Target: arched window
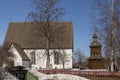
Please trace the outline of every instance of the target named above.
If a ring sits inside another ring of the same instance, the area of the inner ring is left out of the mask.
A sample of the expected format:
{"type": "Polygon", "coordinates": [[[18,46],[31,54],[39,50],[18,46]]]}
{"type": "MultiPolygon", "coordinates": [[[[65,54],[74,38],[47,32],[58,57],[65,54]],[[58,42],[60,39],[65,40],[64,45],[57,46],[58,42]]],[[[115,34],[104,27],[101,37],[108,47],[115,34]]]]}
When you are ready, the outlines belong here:
{"type": "Polygon", "coordinates": [[[54,51],[54,64],[59,64],[60,62],[60,53],[56,51],[54,51]]]}
{"type": "Polygon", "coordinates": [[[36,60],[35,62],[35,52],[33,52],[35,51],[31,52],[31,64],[35,64],[36,60]]]}

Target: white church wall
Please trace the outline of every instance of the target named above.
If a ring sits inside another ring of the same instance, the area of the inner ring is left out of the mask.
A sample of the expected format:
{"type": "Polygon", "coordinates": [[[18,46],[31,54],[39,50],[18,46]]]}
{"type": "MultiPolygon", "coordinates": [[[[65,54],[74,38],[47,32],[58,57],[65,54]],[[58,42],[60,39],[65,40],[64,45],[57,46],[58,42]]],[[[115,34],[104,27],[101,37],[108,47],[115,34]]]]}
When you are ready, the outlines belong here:
{"type": "Polygon", "coordinates": [[[66,58],[65,59],[59,62],[61,63],[57,64],[54,64],[54,55],[51,56],[52,59],[51,60],[52,65],[53,63],[52,67],[55,68],[62,69],[63,68],[63,64],[62,61],[64,61],[64,65],[65,63],[64,68],[69,69],[73,68],[72,67],[72,49],[61,49],[59,50],[62,54],[63,50],[64,50],[65,56],[63,53],[62,57],[66,58]]]}
{"type": "Polygon", "coordinates": [[[35,52],[35,56],[36,54],[35,59],[35,64],[33,64],[30,62],[32,68],[38,69],[41,68],[46,68],[46,63],[45,65],[46,61],[46,55],[44,55],[45,50],[44,49],[38,50],[40,49],[24,49],[25,53],[26,53],[30,60],[31,62],[31,53],[34,52],[35,52]]]}
{"type": "Polygon", "coordinates": [[[14,66],[22,66],[22,59],[18,52],[17,51],[14,47],[13,44],[10,49],[10,50],[13,54],[14,58],[14,66]]]}
{"type": "MultiPolygon", "coordinates": [[[[45,49],[24,49],[25,52],[30,59],[31,59],[30,54],[31,53],[34,51],[36,56],[35,57],[35,62],[36,60],[35,64],[30,65],[34,68],[38,69],[42,68],[46,68],[46,55],[43,53],[45,53],[45,49]]],[[[72,49],[64,49],[64,50],[67,55],[67,61],[65,61],[65,68],[68,69],[72,68],[72,49]]],[[[53,53],[50,57],[50,63],[52,68],[56,68],[61,69],[63,68],[63,64],[61,63],[56,65],[55,63],[54,65],[54,56],[53,53]]],[[[50,53],[54,52],[52,51],[54,50],[50,50],[50,53]]],[[[63,50],[62,48],[61,50],[63,50]]]]}

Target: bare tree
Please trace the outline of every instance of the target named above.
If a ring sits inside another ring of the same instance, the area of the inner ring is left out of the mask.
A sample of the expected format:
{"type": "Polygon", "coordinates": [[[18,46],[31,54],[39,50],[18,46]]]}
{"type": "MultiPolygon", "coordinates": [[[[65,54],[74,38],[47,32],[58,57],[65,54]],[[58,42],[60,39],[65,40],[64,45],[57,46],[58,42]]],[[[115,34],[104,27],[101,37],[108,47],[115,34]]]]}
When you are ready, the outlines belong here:
{"type": "Polygon", "coordinates": [[[4,79],[6,76],[5,71],[6,73],[6,69],[4,68],[8,67],[6,68],[10,67],[9,68],[13,66],[13,56],[11,52],[9,52],[9,46],[6,44],[3,45],[5,46],[0,46],[0,80],[4,80],[4,79]]]}
{"type": "Polygon", "coordinates": [[[65,50],[61,49],[57,50],[59,49],[55,50],[53,50],[54,58],[54,62],[56,62],[55,64],[62,64],[62,68],[65,69],[65,65],[69,60],[69,54],[66,53],[65,50]],[[55,60],[56,60],[57,61],[55,61],[55,60]]]}
{"type": "MultiPolygon", "coordinates": [[[[84,52],[79,51],[81,50],[79,49],[75,51],[73,56],[75,60],[75,63],[79,63],[79,68],[81,69],[83,67],[83,63],[87,62],[86,61],[86,56],[82,53],[84,52]]],[[[85,67],[85,66],[84,65],[84,67],[85,67]]]]}
{"type": "Polygon", "coordinates": [[[31,22],[41,23],[40,26],[40,27],[43,32],[44,37],[45,36],[47,40],[46,41],[46,52],[47,60],[46,67],[49,68],[50,68],[50,57],[51,55],[49,51],[50,49],[50,45],[51,41],[53,38],[53,34],[55,34],[54,31],[56,31],[51,28],[55,26],[56,26],[55,22],[59,21],[60,17],[64,14],[63,8],[60,8],[56,6],[60,1],[61,0],[31,0],[33,1],[34,11],[29,13],[28,16],[28,20],[33,21],[31,22]]]}
{"type": "Polygon", "coordinates": [[[60,53],[60,57],[63,67],[64,70],[65,68],[65,63],[69,61],[68,56],[68,54],[63,50],[61,50],[60,53]]]}
{"type": "Polygon", "coordinates": [[[107,65],[108,63],[108,68],[109,66],[111,70],[114,71],[115,71],[115,65],[117,68],[116,59],[117,59],[116,56],[119,55],[120,47],[119,49],[120,45],[120,38],[119,40],[120,34],[119,36],[120,32],[120,14],[119,16],[120,10],[120,0],[95,0],[95,7],[97,11],[97,17],[98,15],[100,16],[95,18],[97,18],[96,21],[97,21],[96,24],[97,22],[96,26],[98,33],[101,39],[102,44],[103,42],[104,50],[103,48],[105,55],[107,64],[106,62],[107,65]],[[111,65],[113,62],[114,60],[114,70],[112,70],[111,65]]]}

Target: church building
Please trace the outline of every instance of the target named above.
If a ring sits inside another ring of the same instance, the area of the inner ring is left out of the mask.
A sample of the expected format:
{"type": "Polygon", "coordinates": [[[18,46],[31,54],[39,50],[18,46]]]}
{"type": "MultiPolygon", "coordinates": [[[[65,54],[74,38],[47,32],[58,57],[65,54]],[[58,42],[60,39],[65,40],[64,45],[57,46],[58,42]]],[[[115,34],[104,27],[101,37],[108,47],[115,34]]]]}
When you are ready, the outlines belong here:
{"type": "Polygon", "coordinates": [[[94,33],[93,36],[93,40],[90,45],[89,48],[90,46],[90,57],[88,57],[88,62],[87,67],[90,69],[104,69],[105,67],[105,60],[102,56],[101,51],[102,46],[98,41],[98,37],[96,33],[94,33]]]}
{"type": "MultiPolygon", "coordinates": [[[[5,45],[6,43],[10,46],[9,51],[13,53],[14,57],[14,66],[22,66],[26,68],[32,67],[31,68],[39,69],[43,68],[46,69],[47,67],[46,65],[47,61],[47,57],[45,53],[46,53],[47,38],[45,36],[44,29],[39,26],[43,24],[42,23],[26,22],[12,22],[14,23],[10,23],[8,28],[4,42],[5,45]]],[[[72,67],[72,60],[73,42],[72,24],[72,22],[55,22],[53,23],[52,24],[51,31],[55,33],[50,33],[52,34],[50,40],[50,50],[49,48],[50,56],[50,65],[51,69],[56,69],[54,68],[61,69],[64,67],[66,69],[71,69],[72,67]]]]}

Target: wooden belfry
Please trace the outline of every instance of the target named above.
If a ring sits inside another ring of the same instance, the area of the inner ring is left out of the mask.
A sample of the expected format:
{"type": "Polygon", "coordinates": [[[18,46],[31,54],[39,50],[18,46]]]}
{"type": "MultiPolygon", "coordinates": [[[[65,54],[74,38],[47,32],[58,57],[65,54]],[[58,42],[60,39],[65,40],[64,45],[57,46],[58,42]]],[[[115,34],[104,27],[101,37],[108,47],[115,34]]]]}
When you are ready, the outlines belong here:
{"type": "Polygon", "coordinates": [[[94,33],[93,36],[93,40],[90,45],[89,48],[90,46],[90,57],[88,57],[88,62],[87,67],[90,69],[104,69],[105,67],[105,61],[101,54],[101,49],[102,45],[98,42],[98,37],[96,33],[94,33]]]}

